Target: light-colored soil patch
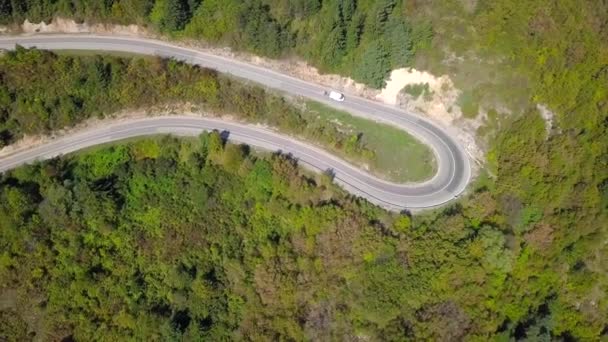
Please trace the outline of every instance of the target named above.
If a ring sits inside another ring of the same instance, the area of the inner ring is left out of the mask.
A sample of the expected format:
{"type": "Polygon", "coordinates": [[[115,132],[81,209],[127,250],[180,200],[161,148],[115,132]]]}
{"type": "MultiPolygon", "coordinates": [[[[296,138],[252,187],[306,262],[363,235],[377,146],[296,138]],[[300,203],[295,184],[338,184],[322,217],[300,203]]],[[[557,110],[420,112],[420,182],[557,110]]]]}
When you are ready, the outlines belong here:
{"type": "Polygon", "coordinates": [[[83,23],[78,23],[73,20],[57,17],[50,23],[41,22],[39,23],[31,23],[27,18],[20,27],[21,32],[26,34],[45,33],[97,33],[152,37],[153,33],[151,31],[136,25],[120,25],[96,23],[95,24],[83,23]]]}
{"type": "Polygon", "coordinates": [[[547,134],[548,135],[549,135],[554,127],[554,120],[555,114],[546,106],[542,104],[537,104],[537,109],[545,122],[545,126],[547,134]]]}
{"type": "Polygon", "coordinates": [[[459,109],[456,105],[456,101],[460,92],[454,86],[448,75],[438,76],[432,75],[430,73],[409,68],[400,68],[392,71],[391,75],[384,89],[376,97],[376,99],[385,103],[395,105],[400,105],[412,110],[421,111],[432,118],[449,126],[457,119],[461,118],[461,113],[459,109]],[[404,96],[402,90],[408,85],[417,85],[419,84],[427,84],[431,92],[430,99],[425,97],[419,97],[415,99],[410,96],[404,96]]]}

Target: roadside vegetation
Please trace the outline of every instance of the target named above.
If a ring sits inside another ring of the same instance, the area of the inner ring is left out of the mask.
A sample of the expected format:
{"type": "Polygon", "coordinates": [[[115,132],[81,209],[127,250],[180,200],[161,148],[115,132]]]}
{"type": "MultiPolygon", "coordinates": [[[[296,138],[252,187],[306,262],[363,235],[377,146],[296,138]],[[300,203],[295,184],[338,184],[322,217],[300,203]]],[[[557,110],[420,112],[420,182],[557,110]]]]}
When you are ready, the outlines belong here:
{"type": "Polygon", "coordinates": [[[310,141],[332,151],[356,164],[364,165],[377,174],[394,181],[419,181],[433,176],[435,161],[431,151],[421,143],[399,129],[370,121],[353,118],[348,114],[335,111],[327,107],[297,99],[288,102],[277,93],[220,75],[214,71],[155,57],[127,57],[79,54],[75,56],[31,49],[20,49],[0,57],[0,146],[6,146],[26,134],[44,134],[72,126],[89,118],[102,118],[121,110],[148,108],[165,104],[188,103],[214,115],[228,114],[247,122],[266,124],[281,131],[310,141]],[[380,152],[388,149],[399,151],[388,160],[380,152]],[[380,131],[384,131],[388,134],[384,138],[380,131]]]}
{"type": "Polygon", "coordinates": [[[400,182],[419,181],[428,179],[436,173],[436,162],[433,154],[430,149],[408,134],[403,134],[402,130],[390,125],[375,122],[371,125],[369,120],[355,117],[346,112],[336,110],[316,102],[306,102],[307,110],[303,111],[303,115],[312,125],[305,128],[311,132],[305,134],[315,137],[324,126],[335,126],[339,131],[347,132],[351,137],[343,148],[347,150],[359,145],[363,145],[369,150],[374,152],[373,156],[367,158],[373,162],[364,165],[374,174],[383,175],[383,178],[400,182]]]}
{"type": "Polygon", "coordinates": [[[432,95],[432,90],[430,90],[429,85],[428,83],[420,83],[416,84],[409,84],[404,87],[402,91],[409,95],[415,100],[422,96],[425,100],[429,99],[432,95]]]}
{"type": "Polygon", "coordinates": [[[322,71],[348,74],[359,81],[380,89],[391,69],[407,66],[416,52],[430,43],[433,34],[430,26],[426,21],[416,22],[403,17],[405,6],[403,1],[391,0],[360,2],[353,0],[330,1],[310,0],[247,0],[129,0],[100,2],[96,0],[87,0],[75,2],[42,0],[19,2],[4,1],[0,9],[0,23],[22,22],[26,18],[34,22],[51,20],[55,14],[80,20],[107,21],[124,24],[139,23],[175,37],[201,39],[214,44],[226,45],[260,55],[275,57],[297,54],[304,57],[322,71]]]}
{"type": "Polygon", "coordinates": [[[355,336],[396,341],[403,338],[453,340],[469,335],[487,338],[520,303],[520,298],[511,296],[518,278],[531,274],[529,269],[519,269],[500,229],[494,228],[497,204],[482,183],[472,201],[454,206],[441,213],[420,216],[392,215],[350,196],[332,185],[328,176],[303,174],[293,161],[279,155],[261,158],[249,154],[247,147],[225,144],[217,132],[194,139],[158,138],[136,140],[16,169],[0,177],[0,184],[0,339],[25,341],[34,338],[88,340],[101,336],[108,339],[162,340],[205,339],[216,340],[266,337],[297,340],[345,340],[355,336]]]}
{"type": "Polygon", "coordinates": [[[323,59],[315,47],[341,41],[340,11],[333,10],[349,1],[244,1],[239,3],[210,1],[139,1],[79,2],[77,6],[59,6],[67,2],[30,2],[18,8],[2,5],[5,21],[48,19],[56,13],[78,18],[157,25],[162,30],[240,47],[273,56],[294,52],[321,67],[357,77],[364,74],[366,83],[375,85],[387,64],[386,48],[371,52],[368,47],[386,42],[386,30],[374,31],[373,20],[396,17],[408,23],[414,32],[432,32],[432,40],[413,38],[415,49],[403,49],[414,66],[440,74],[448,73],[465,95],[471,117],[486,111],[497,131],[489,133],[488,167],[466,198],[435,213],[394,217],[365,203],[348,198],[320,181],[298,183],[281,171],[271,173],[288,184],[308,184],[305,191],[288,190],[251,199],[242,193],[256,193],[258,182],[247,183],[238,177],[259,177],[257,172],[245,171],[239,176],[217,162],[214,171],[193,171],[192,176],[210,179],[208,187],[194,186],[181,175],[183,168],[201,167],[202,162],[168,169],[166,156],[134,161],[129,147],[112,157],[97,153],[87,158],[113,161],[110,173],[121,185],[116,188],[99,185],[94,175],[53,171],[93,163],[75,159],[22,168],[5,177],[2,184],[2,255],[2,298],[19,298],[18,303],[0,311],[6,336],[20,336],[31,322],[32,310],[44,310],[54,336],[105,334],[143,334],[168,329],[157,334],[219,334],[219,325],[250,339],[352,340],[358,338],[397,340],[603,340],[608,335],[608,174],[608,85],[607,4],[596,0],[526,1],[499,0],[459,1],[355,1],[363,26],[356,26],[361,38],[355,50],[322,49],[335,54],[323,59]],[[141,184],[155,190],[160,178],[176,186],[161,194],[132,184],[137,163],[150,163],[141,184]],[[158,9],[185,3],[197,9],[179,17],[180,26],[158,9]],[[536,103],[545,104],[555,115],[549,128],[538,112],[536,103]],[[130,191],[151,196],[136,198],[135,215],[128,210],[130,191]],[[215,308],[196,309],[195,290],[215,308]],[[285,45],[274,47],[264,37],[286,32],[286,39],[271,40],[285,45]],[[141,237],[147,229],[163,234],[159,242],[141,237]],[[250,7],[253,20],[231,20],[250,7]],[[51,297],[56,283],[70,300],[51,297]],[[137,238],[108,239],[125,230],[137,238]],[[351,60],[370,69],[345,68],[351,60]],[[212,18],[218,25],[206,25],[195,18],[212,18]],[[207,282],[202,291],[197,283],[201,276],[207,282]],[[93,289],[86,296],[79,286],[93,289]],[[382,8],[392,8],[386,18],[382,8]],[[94,193],[85,197],[75,191],[94,193]]]}

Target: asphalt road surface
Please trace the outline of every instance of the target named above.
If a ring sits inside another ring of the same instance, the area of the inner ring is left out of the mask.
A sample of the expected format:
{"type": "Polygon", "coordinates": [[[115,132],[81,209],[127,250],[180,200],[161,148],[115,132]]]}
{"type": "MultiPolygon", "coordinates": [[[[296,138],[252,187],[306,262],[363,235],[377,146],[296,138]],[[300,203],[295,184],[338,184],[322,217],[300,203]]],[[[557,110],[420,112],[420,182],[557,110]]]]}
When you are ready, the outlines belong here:
{"type": "Polygon", "coordinates": [[[452,133],[417,115],[400,109],[346,94],[346,100],[342,102],[332,101],[323,94],[327,88],[267,69],[232,59],[177,46],[160,41],[140,38],[74,34],[60,35],[9,36],[0,37],[0,49],[14,49],[16,44],[43,49],[116,51],[168,57],[220,71],[295,95],[305,97],[348,112],[353,115],[393,125],[406,131],[431,147],[438,164],[438,171],[430,181],[412,184],[397,184],[381,180],[316,147],[256,126],[231,123],[215,119],[187,117],[173,117],[150,118],[113,124],[101,129],[91,129],[55,140],[45,145],[18,152],[0,159],[0,172],[41,159],[49,158],[94,145],[138,136],[163,133],[186,135],[198,134],[202,131],[215,129],[229,132],[229,139],[268,150],[279,150],[285,153],[290,153],[299,160],[302,165],[321,171],[332,170],[335,176],[335,181],[352,193],[391,210],[420,209],[440,206],[460,195],[469,183],[471,172],[469,158],[452,133]]]}

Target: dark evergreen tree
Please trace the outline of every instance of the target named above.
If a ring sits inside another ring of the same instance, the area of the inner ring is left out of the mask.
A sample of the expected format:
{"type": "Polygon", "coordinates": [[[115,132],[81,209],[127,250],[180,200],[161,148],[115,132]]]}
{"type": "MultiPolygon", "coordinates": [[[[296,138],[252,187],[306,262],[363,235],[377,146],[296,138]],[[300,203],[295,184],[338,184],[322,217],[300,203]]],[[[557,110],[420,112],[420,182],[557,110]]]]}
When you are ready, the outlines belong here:
{"type": "Polygon", "coordinates": [[[389,54],[383,43],[383,42],[377,40],[369,44],[360,59],[353,74],[354,78],[359,81],[369,84],[377,88],[381,88],[385,85],[385,80],[390,71],[390,63],[389,54]]]}
{"type": "Polygon", "coordinates": [[[186,24],[190,14],[188,4],[188,0],[167,0],[166,3],[166,12],[163,23],[163,28],[168,31],[177,31],[183,29],[186,24]]]}
{"type": "Polygon", "coordinates": [[[394,69],[402,67],[408,64],[411,60],[414,54],[413,49],[414,48],[409,25],[401,18],[393,17],[393,19],[388,22],[386,29],[386,37],[388,45],[391,64],[391,68],[394,69]]]}
{"type": "Polygon", "coordinates": [[[8,23],[12,21],[13,12],[12,5],[12,1],[10,0],[0,0],[0,23],[4,24],[8,23]]]}

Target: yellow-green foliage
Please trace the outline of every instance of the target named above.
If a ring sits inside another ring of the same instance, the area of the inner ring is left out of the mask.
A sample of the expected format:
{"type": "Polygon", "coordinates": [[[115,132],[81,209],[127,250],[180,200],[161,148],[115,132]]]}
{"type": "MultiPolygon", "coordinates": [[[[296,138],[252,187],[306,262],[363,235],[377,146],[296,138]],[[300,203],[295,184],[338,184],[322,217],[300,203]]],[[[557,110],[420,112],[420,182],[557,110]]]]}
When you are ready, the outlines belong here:
{"type": "MultiPolygon", "coordinates": [[[[126,154],[111,149],[65,162],[58,160],[13,171],[0,182],[0,297],[3,303],[17,302],[0,311],[0,339],[25,340],[33,326],[41,338],[108,339],[168,339],[375,340],[602,340],[608,325],[608,257],[606,246],[608,222],[608,60],[606,3],[594,0],[529,1],[497,0],[461,1],[320,1],[316,0],[178,1],[129,0],[108,2],[82,1],[75,7],[64,1],[4,2],[0,9],[2,22],[49,19],[55,13],[82,18],[143,23],[154,21],[160,30],[273,56],[294,52],[325,71],[336,71],[380,87],[389,67],[406,65],[420,53],[417,63],[453,75],[457,84],[465,86],[464,113],[471,117],[481,108],[507,105],[515,114],[499,121],[490,151],[491,175],[478,181],[467,199],[434,213],[394,218],[364,202],[343,196],[329,185],[328,177],[312,180],[301,176],[293,162],[275,156],[268,160],[254,159],[236,146],[225,150],[218,137],[203,136],[198,144],[163,143],[157,157],[136,160],[131,146],[126,154]],[[539,114],[535,103],[544,103],[555,115],[550,126],[539,114]],[[44,314],[44,325],[32,320],[44,314]]],[[[193,71],[173,62],[59,59],[45,53],[20,51],[2,58],[0,97],[1,139],[9,143],[13,136],[56,129],[90,116],[138,104],[138,100],[196,99],[197,93],[226,110],[250,119],[263,119],[282,127],[306,127],[297,111],[279,98],[203,71],[204,83],[187,83],[193,71]],[[108,80],[107,71],[118,73],[108,80]]],[[[351,149],[360,143],[350,134],[338,138],[351,149]]]]}

